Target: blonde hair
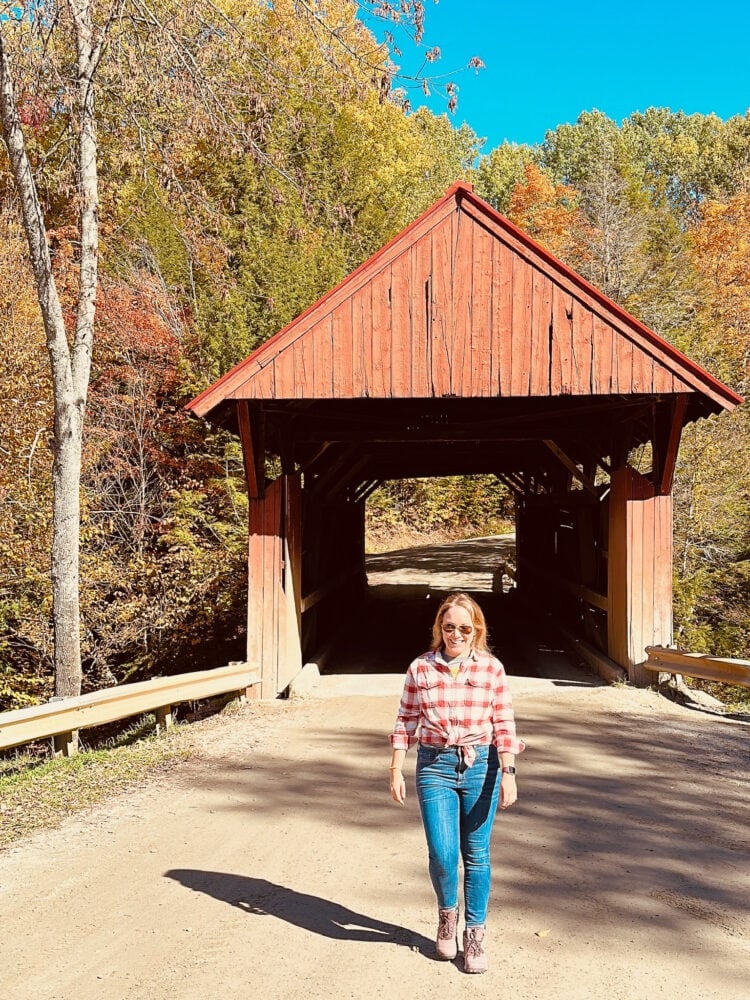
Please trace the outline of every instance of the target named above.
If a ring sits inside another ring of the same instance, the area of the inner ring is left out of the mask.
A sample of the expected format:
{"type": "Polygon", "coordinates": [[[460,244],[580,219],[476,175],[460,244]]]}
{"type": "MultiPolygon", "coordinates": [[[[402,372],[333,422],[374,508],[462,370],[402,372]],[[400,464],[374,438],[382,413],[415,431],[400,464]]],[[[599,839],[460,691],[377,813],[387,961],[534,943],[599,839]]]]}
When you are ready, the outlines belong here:
{"type": "Polygon", "coordinates": [[[457,592],[448,596],[439,607],[432,628],[432,651],[438,651],[443,645],[442,623],[444,617],[448,610],[454,607],[461,607],[469,613],[474,629],[472,647],[476,652],[490,652],[487,643],[487,628],[484,615],[478,604],[467,593],[457,592]]]}

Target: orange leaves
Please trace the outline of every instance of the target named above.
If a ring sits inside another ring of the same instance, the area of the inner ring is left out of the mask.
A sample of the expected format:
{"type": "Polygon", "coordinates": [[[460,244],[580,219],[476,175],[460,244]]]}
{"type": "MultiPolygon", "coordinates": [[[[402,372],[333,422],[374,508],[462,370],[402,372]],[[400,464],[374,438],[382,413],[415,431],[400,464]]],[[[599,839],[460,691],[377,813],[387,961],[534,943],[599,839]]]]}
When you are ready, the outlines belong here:
{"type": "Polygon", "coordinates": [[[510,220],[556,255],[573,266],[580,267],[585,257],[585,235],[589,227],[578,205],[579,194],[573,189],[562,184],[555,184],[536,164],[525,164],[525,183],[517,183],[512,192],[508,213],[510,220]]]}

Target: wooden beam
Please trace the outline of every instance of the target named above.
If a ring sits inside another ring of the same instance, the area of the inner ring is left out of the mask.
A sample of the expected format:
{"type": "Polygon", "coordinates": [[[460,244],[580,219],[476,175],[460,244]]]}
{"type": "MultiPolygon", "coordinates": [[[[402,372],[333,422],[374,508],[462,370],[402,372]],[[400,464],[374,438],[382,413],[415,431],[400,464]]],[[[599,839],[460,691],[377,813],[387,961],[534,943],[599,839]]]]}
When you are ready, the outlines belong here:
{"type": "Polygon", "coordinates": [[[565,467],[583,486],[587,491],[593,495],[597,495],[596,485],[557,444],[552,439],[544,439],[544,443],[547,447],[565,467]]]}
{"type": "Polygon", "coordinates": [[[671,418],[668,437],[666,442],[653,440],[654,453],[654,482],[658,495],[671,494],[675,468],[688,400],[688,395],[683,393],[678,395],[671,409],[671,418]]]}
{"type": "Polygon", "coordinates": [[[301,603],[301,610],[303,613],[308,611],[321,601],[329,597],[344,585],[357,576],[361,574],[361,567],[359,563],[302,598],[301,603]]]}
{"type": "Polygon", "coordinates": [[[538,568],[527,560],[520,560],[523,572],[531,574],[559,589],[565,590],[589,604],[606,612],[609,606],[607,597],[581,584],[568,580],[563,577],[538,568]]]}
{"type": "Polygon", "coordinates": [[[260,404],[239,400],[237,404],[237,417],[249,498],[256,499],[263,498],[265,487],[265,418],[260,404]]]}
{"type": "Polygon", "coordinates": [[[647,646],[645,651],[649,657],[644,665],[646,669],[652,672],[678,673],[686,676],[725,683],[750,687],[750,661],[744,660],[718,657],[659,646],[647,646]]]}
{"type": "Polygon", "coordinates": [[[358,446],[350,444],[346,446],[342,447],[337,457],[332,460],[325,471],[320,474],[312,483],[312,487],[316,494],[320,495],[325,492],[330,484],[334,481],[341,470],[353,457],[359,450],[358,446]]]}

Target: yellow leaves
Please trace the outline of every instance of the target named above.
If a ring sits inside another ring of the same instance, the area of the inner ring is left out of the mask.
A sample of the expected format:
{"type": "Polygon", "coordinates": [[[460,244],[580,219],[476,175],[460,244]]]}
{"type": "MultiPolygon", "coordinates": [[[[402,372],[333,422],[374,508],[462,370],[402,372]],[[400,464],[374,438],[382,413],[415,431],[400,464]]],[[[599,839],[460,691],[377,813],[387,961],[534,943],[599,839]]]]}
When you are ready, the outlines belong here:
{"type": "Polygon", "coordinates": [[[740,192],[726,202],[709,201],[703,206],[699,224],[691,235],[691,247],[694,266],[705,282],[705,291],[700,318],[703,331],[704,348],[717,359],[723,370],[717,373],[746,393],[750,387],[750,374],[748,370],[750,357],[750,192],[740,192]]]}

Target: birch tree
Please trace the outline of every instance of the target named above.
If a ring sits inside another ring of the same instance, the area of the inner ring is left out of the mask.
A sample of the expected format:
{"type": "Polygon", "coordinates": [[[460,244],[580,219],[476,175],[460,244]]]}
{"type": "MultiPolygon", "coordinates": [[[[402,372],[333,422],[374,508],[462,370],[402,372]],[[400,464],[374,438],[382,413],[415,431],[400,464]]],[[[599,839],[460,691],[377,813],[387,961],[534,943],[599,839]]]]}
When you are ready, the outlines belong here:
{"type": "Polygon", "coordinates": [[[18,197],[44,326],[52,376],[54,409],[53,488],[53,535],[51,559],[55,677],[55,694],[62,697],[80,694],[81,674],[79,611],[79,543],[81,455],[83,426],[93,346],[98,270],[98,201],[97,146],[94,81],[106,36],[106,26],[94,28],[92,0],[70,0],[67,4],[76,52],[76,150],[80,248],[78,289],[74,327],[69,336],[53,269],[45,221],[21,123],[8,38],[13,21],[25,18],[38,23],[51,12],[44,6],[22,9],[15,5],[0,23],[0,122],[14,184],[18,197]]]}

